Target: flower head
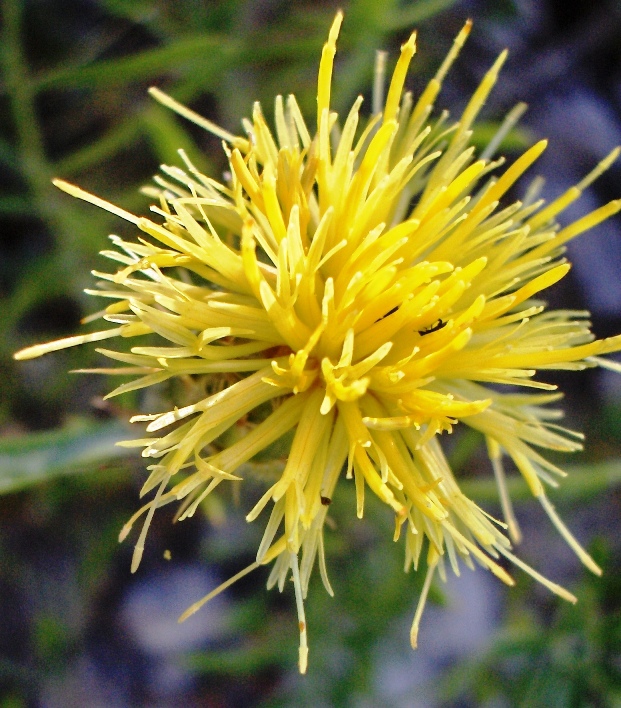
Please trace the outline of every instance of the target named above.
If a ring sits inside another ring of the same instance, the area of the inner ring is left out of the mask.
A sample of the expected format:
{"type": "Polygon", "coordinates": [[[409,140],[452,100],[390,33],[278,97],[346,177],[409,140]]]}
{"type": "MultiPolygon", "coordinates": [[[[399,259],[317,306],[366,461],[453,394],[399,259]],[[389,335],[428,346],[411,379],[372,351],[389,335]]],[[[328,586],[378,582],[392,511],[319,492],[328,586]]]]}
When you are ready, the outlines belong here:
{"type": "Polygon", "coordinates": [[[134,345],[130,351],[97,350],[122,365],[100,373],[137,376],[108,394],[112,396],[179,377],[198,376],[205,392],[186,407],[134,417],[153,435],[124,444],[143,448],[142,455],[153,462],[141,494],[155,493],[122,530],[125,538],[136,518],[146,516],[134,552],[132,571],[139,565],[147,531],[156,508],[180,500],[179,519],[193,515],[203,500],[220,485],[243,478],[242,465],[292,430],[292,442],[284,468],[245,518],[268,517],[255,562],[187,611],[186,617],[236,579],[260,565],[273,564],[268,587],[293,578],[300,625],[300,671],[306,669],[307,649],[303,600],[316,561],[326,590],[332,595],[324,555],[324,525],[336,484],[355,484],[357,517],[363,517],[366,492],[378,496],[395,516],[395,539],[405,538],[406,569],[426,556],[426,579],[411,631],[413,647],[430,582],[449,565],[458,574],[460,562],[483,565],[509,585],[514,582],[497,560],[506,557],[562,597],[576,598],[520,561],[510,550],[520,536],[504,482],[503,457],[511,458],[552,521],[588,568],[600,571],[557,516],[543,489],[564,473],[544,457],[541,450],[579,450],[581,436],[554,423],[561,413],[546,406],[561,395],[536,377],[539,370],[582,368],[607,363],[598,356],[621,349],[621,337],[594,340],[584,312],[548,311],[537,295],[567,275],[563,244],[621,209],[621,201],[613,202],[561,229],[554,220],[617,155],[616,150],[579,184],[546,206],[532,191],[523,201],[505,202],[508,191],[547,147],[539,141],[507,168],[491,158],[501,138],[519,117],[521,106],[509,114],[497,137],[479,157],[469,143],[473,124],[495,82],[506,52],[490,68],[457,122],[433,114],[435,98],[471,27],[466,23],[440,69],[417,100],[403,86],[415,48],[415,34],[403,46],[384,100],[378,83],[371,117],[362,128],[360,96],[343,122],[329,107],[333,62],[342,16],[338,13],[322,53],[318,81],[316,131],[308,128],[293,96],[276,98],[274,132],[269,128],[258,103],[244,125],[247,137],[231,135],[152,88],[154,98],[222,138],[231,171],[224,184],[200,173],[183,154],[185,169],[166,166],[157,181],[155,220],[138,217],[60,180],[60,189],[121,216],[146,235],[131,243],[112,236],[117,250],[103,253],[123,265],[115,274],[97,273],[101,281],[90,293],[114,301],[98,314],[115,327],[23,350],[20,360],[84,342],[156,335],[160,342],[134,345]],[[505,519],[496,521],[462,493],[439,442],[457,423],[469,426],[485,437],[505,519]]]}

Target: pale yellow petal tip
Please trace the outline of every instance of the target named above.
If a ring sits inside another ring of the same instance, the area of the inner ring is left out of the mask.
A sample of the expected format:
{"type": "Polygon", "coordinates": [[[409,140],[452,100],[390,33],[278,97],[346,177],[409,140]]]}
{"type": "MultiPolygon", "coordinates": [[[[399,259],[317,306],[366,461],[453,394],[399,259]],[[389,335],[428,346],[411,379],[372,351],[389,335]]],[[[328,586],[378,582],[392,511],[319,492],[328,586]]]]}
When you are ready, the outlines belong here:
{"type": "Polygon", "coordinates": [[[335,45],[337,40],[344,17],[344,13],[343,10],[339,9],[336,14],[331,27],[329,33],[328,44],[335,45]]]}
{"type": "Polygon", "coordinates": [[[299,648],[299,671],[302,675],[306,674],[308,665],[308,647],[304,646],[299,648]]]}
{"type": "Polygon", "coordinates": [[[13,354],[13,358],[19,361],[28,360],[40,356],[40,353],[38,351],[42,345],[36,345],[34,346],[27,347],[13,354]]]}
{"type": "Polygon", "coordinates": [[[144,550],[144,546],[137,544],[134,549],[131,566],[131,572],[132,574],[136,572],[140,564],[144,550]]]}
{"type": "Polygon", "coordinates": [[[488,71],[485,78],[486,82],[491,80],[492,86],[496,81],[501,69],[506,61],[509,53],[508,49],[504,49],[498,56],[493,64],[488,71]]]}
{"type": "Polygon", "coordinates": [[[156,86],[150,86],[147,91],[151,98],[152,98],[160,104],[166,107],[171,107],[171,103],[175,103],[171,97],[156,86]]]}
{"type": "Polygon", "coordinates": [[[54,178],[52,181],[53,185],[63,191],[73,196],[76,194],[74,193],[81,191],[78,187],[62,179],[58,178],[54,178]]]}
{"type": "Polygon", "coordinates": [[[132,527],[130,524],[125,524],[121,530],[118,539],[119,543],[123,542],[127,537],[132,527]]]}
{"type": "Polygon", "coordinates": [[[602,576],[602,569],[582,547],[571,533],[567,527],[561,520],[554,507],[550,502],[545,494],[541,493],[538,498],[548,516],[556,528],[584,565],[597,576],[602,576]]]}
{"type": "Polygon", "coordinates": [[[493,564],[490,568],[493,574],[509,587],[514,587],[516,583],[514,578],[500,566],[493,564]]]}
{"type": "Polygon", "coordinates": [[[615,147],[607,156],[602,162],[606,164],[606,168],[614,163],[618,158],[621,153],[621,145],[615,147]]]}
{"type": "Polygon", "coordinates": [[[418,647],[418,636],[419,628],[418,626],[414,627],[414,625],[411,629],[410,634],[410,643],[413,650],[416,650],[418,647]]]}
{"type": "Polygon", "coordinates": [[[522,543],[523,537],[520,527],[515,519],[511,519],[507,524],[509,536],[513,544],[518,545],[522,543]]]}
{"type": "Polygon", "coordinates": [[[401,46],[403,52],[406,48],[411,54],[415,53],[416,49],[417,31],[413,31],[407,41],[401,46]]]}
{"type": "Polygon", "coordinates": [[[195,603],[182,613],[178,619],[178,623],[180,624],[187,620],[191,616],[199,609],[200,605],[199,603],[195,603]]]}
{"type": "Polygon", "coordinates": [[[576,604],[578,602],[578,598],[574,595],[561,586],[557,584],[553,584],[553,589],[558,596],[572,604],[576,604]]]}
{"type": "Polygon", "coordinates": [[[138,223],[138,217],[115,205],[93,194],[59,178],[52,179],[53,185],[70,195],[77,198],[92,204],[134,224],[138,223]]]}
{"type": "Polygon", "coordinates": [[[13,359],[20,361],[37,358],[48,353],[72,346],[72,344],[65,344],[65,340],[56,340],[56,341],[38,344],[27,347],[13,354],[13,359]]]}

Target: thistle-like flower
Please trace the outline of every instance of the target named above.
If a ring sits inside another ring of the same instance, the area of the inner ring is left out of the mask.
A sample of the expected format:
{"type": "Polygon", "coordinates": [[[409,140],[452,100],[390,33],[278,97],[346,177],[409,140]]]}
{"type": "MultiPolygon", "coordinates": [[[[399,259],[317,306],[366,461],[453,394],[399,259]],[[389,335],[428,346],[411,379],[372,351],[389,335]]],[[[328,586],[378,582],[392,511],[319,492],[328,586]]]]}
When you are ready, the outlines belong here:
{"type": "Polygon", "coordinates": [[[276,98],[273,134],[258,104],[243,125],[248,137],[235,136],[190,111],[156,89],[150,90],[155,99],[222,138],[231,170],[223,184],[200,173],[181,152],[186,168],[166,167],[157,179],[155,220],[138,217],[60,180],[56,186],[128,220],[144,234],[133,243],[111,237],[118,250],[103,253],[123,265],[115,274],[95,273],[102,281],[88,293],[115,301],[97,315],[116,327],[25,349],[15,356],[22,360],[85,342],[156,335],[161,342],[144,342],[126,351],[97,350],[122,364],[99,373],[138,376],[109,393],[113,396],[178,377],[198,377],[204,396],[184,407],[135,417],[153,436],[122,444],[143,447],[142,455],[153,461],[141,494],[155,493],[122,530],[123,539],[139,516],[146,515],[135,549],[132,570],[138,568],[152,514],[161,506],[180,500],[179,520],[190,516],[219,485],[238,479],[242,465],[290,431],[294,432],[282,473],[247,514],[247,521],[268,516],[255,562],[190,608],[184,618],[239,577],[262,565],[273,564],[267,587],[293,579],[300,629],[299,670],[306,670],[308,649],[303,601],[316,560],[325,589],[332,595],[324,554],[324,525],[336,484],[355,484],[357,516],[362,518],[367,488],[395,514],[395,540],[404,537],[406,570],[426,555],[426,576],[410,634],[413,647],[429,586],[436,573],[444,579],[447,562],[456,574],[461,561],[486,567],[510,586],[514,581],[497,561],[505,557],[556,593],[574,602],[574,596],[523,563],[510,549],[520,535],[506,490],[502,459],[510,458],[561,534],[591,571],[601,572],[556,514],[543,488],[565,474],[540,452],[580,450],[581,435],[554,424],[561,414],[546,405],[561,398],[553,386],[535,379],[538,370],[612,366],[598,356],[621,349],[621,336],[596,341],[583,312],[547,311],[538,294],[568,274],[563,244],[621,209],[619,199],[560,229],[555,219],[617,156],[616,150],[579,184],[546,206],[532,188],[523,201],[504,202],[508,191],[545,149],[545,141],[536,143],[503,172],[492,154],[523,108],[513,110],[488,148],[478,158],[469,143],[472,126],[498,76],[506,51],[492,65],[457,122],[433,114],[435,99],[469,32],[469,23],[461,30],[442,66],[417,100],[403,86],[415,48],[415,34],[403,46],[384,99],[382,83],[383,61],[379,61],[371,116],[362,130],[359,96],[342,125],[329,107],[333,62],[342,16],[338,13],[322,52],[318,79],[316,133],[308,127],[293,96],[276,98]],[[439,437],[460,422],[485,437],[505,521],[493,519],[462,492],[443,453],[439,437]]]}

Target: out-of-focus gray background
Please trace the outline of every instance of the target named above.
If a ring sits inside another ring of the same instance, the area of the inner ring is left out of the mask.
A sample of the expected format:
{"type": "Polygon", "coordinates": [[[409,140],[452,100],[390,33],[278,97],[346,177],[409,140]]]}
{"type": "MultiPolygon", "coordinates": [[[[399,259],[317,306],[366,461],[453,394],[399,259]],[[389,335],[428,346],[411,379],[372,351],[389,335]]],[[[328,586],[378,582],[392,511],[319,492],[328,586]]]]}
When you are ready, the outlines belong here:
{"type": "MultiPolygon", "coordinates": [[[[294,92],[307,115],[313,116],[318,59],[336,8],[346,11],[336,64],[334,107],[342,113],[359,91],[369,97],[375,49],[389,49],[393,58],[413,27],[419,27],[419,47],[407,85],[416,92],[432,76],[466,18],[474,19],[474,30],[437,103],[457,115],[497,54],[506,46],[511,54],[474,137],[482,144],[509,109],[521,99],[530,105],[521,127],[504,146],[509,160],[533,140],[548,136],[551,145],[532,173],[546,177],[544,194],[551,199],[579,180],[621,140],[621,5],[613,0],[424,0],[416,1],[148,0],[0,0],[0,538],[0,708],[236,706],[392,706],[403,708],[446,706],[621,706],[621,494],[621,378],[601,371],[554,378],[566,389],[567,423],[588,433],[585,453],[568,462],[578,465],[552,500],[606,570],[603,580],[590,578],[516,479],[512,484],[526,538],[519,555],[580,596],[575,609],[552,597],[516,571],[517,588],[509,591],[480,569],[450,580],[443,595],[435,589],[422,624],[417,653],[409,649],[408,630],[422,580],[402,573],[402,546],[392,543],[390,518],[372,502],[363,521],[354,520],[352,496],[344,488],[333,505],[336,531],[327,538],[329,571],[338,597],[329,599],[318,582],[312,582],[307,606],[311,650],[308,676],[297,676],[297,626],[292,592],[265,591],[266,573],[255,572],[181,626],[175,619],[191,603],[252,560],[261,531],[243,522],[243,508],[226,515],[214,504],[209,516],[174,525],[165,509],[156,516],[139,573],[129,574],[131,543],[117,545],[118,530],[137,507],[143,460],[111,453],[113,441],[131,435],[124,420],[149,401],[129,395],[113,406],[100,401],[110,383],[101,377],[77,377],[64,372],[96,362],[92,347],[62,352],[33,362],[15,363],[10,354],[21,346],[78,332],[81,318],[99,306],[81,292],[93,283],[89,271],[108,267],[96,253],[107,247],[107,233],[131,234],[125,225],[56,191],[50,181],[58,175],[133,211],[146,211],[149,202],[137,192],[161,164],[177,162],[176,148],[184,147],[202,169],[218,177],[225,165],[218,140],[180,121],[150,100],[145,90],[154,83],[233,132],[258,98],[269,117],[275,94],[294,92]]],[[[621,219],[612,219],[570,245],[572,274],[548,295],[555,306],[591,309],[597,336],[621,333],[621,219]]],[[[498,512],[489,465],[475,437],[456,435],[449,447],[466,489],[492,513],[498,512]]],[[[621,194],[621,169],[617,164],[562,217],[573,220],[621,194]]]]}

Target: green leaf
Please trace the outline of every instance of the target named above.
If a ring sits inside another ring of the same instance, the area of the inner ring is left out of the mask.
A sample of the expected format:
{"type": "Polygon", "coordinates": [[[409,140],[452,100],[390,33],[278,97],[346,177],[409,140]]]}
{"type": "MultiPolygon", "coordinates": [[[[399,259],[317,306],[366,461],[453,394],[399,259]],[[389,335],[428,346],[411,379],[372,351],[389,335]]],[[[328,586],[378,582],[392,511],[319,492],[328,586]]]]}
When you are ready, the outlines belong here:
{"type": "Polygon", "coordinates": [[[40,90],[55,87],[69,88],[103,86],[107,88],[124,84],[130,81],[143,80],[173,69],[178,70],[180,65],[186,62],[191,62],[195,70],[197,64],[209,64],[223,52],[234,54],[239,50],[238,44],[231,38],[214,35],[202,35],[185,37],[168,45],[118,59],[104,60],[85,66],[64,67],[45,74],[34,81],[36,88],[40,90]]]}
{"type": "Polygon", "coordinates": [[[22,216],[32,216],[32,209],[31,200],[24,196],[14,195],[8,196],[0,197],[0,214],[14,214],[22,216]]]}
{"type": "Polygon", "coordinates": [[[128,146],[133,144],[140,131],[140,122],[138,116],[132,114],[129,118],[114,126],[106,133],[96,141],[74,151],[55,164],[57,174],[65,176],[85,170],[106,160],[128,146]]]}
{"type": "MultiPolygon", "coordinates": [[[[531,131],[526,128],[520,126],[511,130],[504,138],[495,152],[515,152],[525,149],[536,142],[536,137],[531,131]]],[[[480,149],[484,149],[496,134],[500,126],[500,122],[493,122],[479,121],[473,130],[472,143],[480,149]]]]}
{"type": "Polygon", "coordinates": [[[104,462],[127,455],[127,450],[114,446],[117,441],[128,437],[128,427],[116,421],[97,425],[80,423],[63,429],[0,440],[0,494],[11,493],[62,476],[80,474],[92,471],[104,462]]]}
{"type": "MultiPolygon", "coordinates": [[[[614,459],[607,462],[570,466],[563,468],[568,476],[559,482],[559,488],[550,492],[549,497],[555,501],[564,502],[582,501],[610,489],[621,485],[621,459],[614,459]]],[[[492,502],[498,500],[498,492],[496,482],[492,477],[484,479],[466,479],[460,482],[463,493],[470,498],[482,502],[492,502]]],[[[533,499],[532,495],[526,483],[521,476],[514,475],[507,478],[507,490],[513,502],[533,499]]]]}
{"type": "Polygon", "coordinates": [[[158,11],[151,0],[104,0],[102,4],[104,5],[108,12],[122,18],[129,19],[137,23],[142,23],[147,19],[157,15],[158,11]]]}
{"type": "Polygon", "coordinates": [[[386,15],[383,21],[383,26],[385,30],[391,31],[414,27],[414,25],[418,24],[449,8],[455,4],[456,0],[419,0],[415,2],[386,15]]]}
{"type": "Polygon", "coordinates": [[[13,169],[18,169],[18,160],[16,155],[14,146],[12,145],[2,137],[0,137],[0,162],[9,167],[13,169]]]}

